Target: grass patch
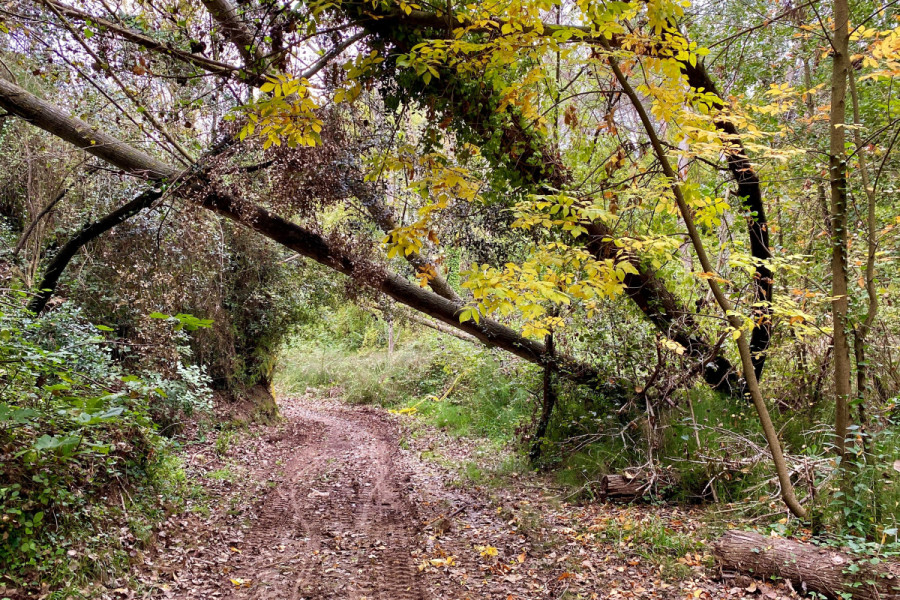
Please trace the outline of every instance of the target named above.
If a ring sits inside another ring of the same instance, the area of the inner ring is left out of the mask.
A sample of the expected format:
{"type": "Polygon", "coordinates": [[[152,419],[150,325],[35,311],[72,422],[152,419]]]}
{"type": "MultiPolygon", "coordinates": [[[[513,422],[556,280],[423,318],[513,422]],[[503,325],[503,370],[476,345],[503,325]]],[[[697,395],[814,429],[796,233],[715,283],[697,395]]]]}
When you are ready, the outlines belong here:
{"type": "Polygon", "coordinates": [[[426,345],[415,344],[390,354],[382,350],[373,350],[358,352],[326,347],[303,350],[297,347],[287,349],[281,361],[276,386],[280,394],[301,394],[308,389],[325,390],[335,387],[345,401],[356,404],[375,404],[390,406],[402,403],[419,394],[432,392],[439,382],[428,380],[427,374],[432,365],[433,356],[426,345]]]}
{"type": "Polygon", "coordinates": [[[456,436],[482,437],[504,444],[514,441],[518,430],[531,420],[535,407],[534,397],[527,391],[534,388],[536,368],[517,362],[506,363],[491,351],[462,341],[423,336],[397,347],[393,353],[378,348],[355,351],[337,347],[320,347],[298,342],[284,351],[276,379],[276,387],[281,394],[298,394],[313,389],[324,395],[333,395],[353,404],[377,404],[405,414],[414,414],[425,422],[456,436]]]}
{"type": "Polygon", "coordinates": [[[636,556],[657,567],[664,578],[671,581],[685,579],[691,576],[693,572],[692,566],[697,566],[705,546],[697,532],[689,533],[679,531],[671,527],[658,515],[651,513],[645,513],[639,518],[634,518],[628,513],[623,513],[604,520],[592,527],[594,537],[611,544],[622,559],[627,560],[636,556]]]}
{"type": "Polygon", "coordinates": [[[210,472],[206,475],[211,479],[221,481],[234,482],[238,475],[229,465],[210,472]]]}

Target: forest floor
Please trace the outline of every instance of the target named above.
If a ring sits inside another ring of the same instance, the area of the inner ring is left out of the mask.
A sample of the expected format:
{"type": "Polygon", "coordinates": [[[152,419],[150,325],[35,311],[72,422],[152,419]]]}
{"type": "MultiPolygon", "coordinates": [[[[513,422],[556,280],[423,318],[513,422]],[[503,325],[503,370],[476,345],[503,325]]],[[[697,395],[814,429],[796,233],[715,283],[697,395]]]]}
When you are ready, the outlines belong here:
{"type": "Polygon", "coordinates": [[[701,531],[700,511],[663,506],[626,506],[570,503],[537,475],[525,472],[506,472],[501,483],[479,483],[459,473],[458,465],[470,464],[478,452],[475,444],[377,408],[353,406],[307,396],[280,399],[283,421],[271,426],[252,425],[236,434],[222,432],[190,447],[185,456],[189,476],[202,485],[204,501],[168,518],[156,532],[149,550],[137,553],[129,583],[113,582],[102,595],[108,598],[348,599],[367,600],[594,598],[797,598],[793,591],[781,585],[717,577],[701,531]]]}

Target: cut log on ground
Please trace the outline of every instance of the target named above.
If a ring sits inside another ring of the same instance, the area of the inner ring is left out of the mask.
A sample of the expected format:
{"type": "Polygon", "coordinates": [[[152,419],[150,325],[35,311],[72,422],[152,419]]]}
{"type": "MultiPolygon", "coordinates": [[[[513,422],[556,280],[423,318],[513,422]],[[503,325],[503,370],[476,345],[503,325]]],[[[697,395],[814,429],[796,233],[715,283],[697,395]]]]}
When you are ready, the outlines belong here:
{"type": "Polygon", "coordinates": [[[869,558],[855,557],[839,551],[783,538],[774,538],[751,532],[728,531],[714,544],[714,555],[723,574],[738,573],[761,578],[776,577],[790,581],[796,590],[808,594],[814,593],[836,600],[851,597],[855,600],[875,600],[900,599],[900,564],[884,562],[873,564],[869,558]]]}
{"type": "Polygon", "coordinates": [[[630,477],[626,475],[606,475],[601,479],[600,486],[600,493],[601,499],[617,500],[622,501],[630,501],[639,499],[648,494],[651,486],[646,479],[639,477],[630,477]]]}

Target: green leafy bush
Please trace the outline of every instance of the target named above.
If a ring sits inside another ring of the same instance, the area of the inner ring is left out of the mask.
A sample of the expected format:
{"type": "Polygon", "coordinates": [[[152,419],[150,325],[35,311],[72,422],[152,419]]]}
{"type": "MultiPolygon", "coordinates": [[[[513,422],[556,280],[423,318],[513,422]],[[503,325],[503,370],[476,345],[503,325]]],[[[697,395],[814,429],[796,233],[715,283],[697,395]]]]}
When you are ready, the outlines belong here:
{"type": "Polygon", "coordinates": [[[24,588],[41,583],[72,583],[80,577],[106,577],[125,561],[121,537],[104,534],[103,522],[129,514],[136,534],[147,525],[140,523],[161,510],[158,498],[178,499],[170,490],[179,484],[179,465],[173,463],[166,441],[159,434],[151,416],[162,399],[178,402],[183,409],[207,406],[209,395],[201,372],[185,367],[183,381],[167,381],[153,376],[141,378],[123,372],[113,361],[108,343],[99,329],[79,317],[78,312],[60,309],[38,319],[20,309],[14,299],[4,302],[4,312],[0,313],[0,457],[0,563],[5,566],[1,583],[24,588]],[[133,497],[137,498],[127,512],[124,504],[133,497]]]}

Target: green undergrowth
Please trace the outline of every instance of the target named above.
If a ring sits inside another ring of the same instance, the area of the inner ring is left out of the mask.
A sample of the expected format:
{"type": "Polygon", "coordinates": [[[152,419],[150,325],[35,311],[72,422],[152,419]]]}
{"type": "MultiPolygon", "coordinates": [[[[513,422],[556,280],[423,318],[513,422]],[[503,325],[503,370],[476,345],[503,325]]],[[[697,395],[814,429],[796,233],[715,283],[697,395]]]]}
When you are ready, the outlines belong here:
{"type": "Polygon", "coordinates": [[[178,442],[168,437],[185,418],[208,409],[211,395],[201,370],[181,365],[177,380],[149,372],[129,373],[113,360],[106,328],[88,323],[75,312],[59,309],[37,319],[10,303],[0,317],[0,378],[5,383],[0,392],[0,566],[0,584],[5,596],[13,598],[39,592],[45,597],[78,597],[78,591],[94,582],[113,582],[151,540],[154,524],[198,495],[199,488],[187,479],[177,454],[178,442]]]}
{"type": "Polygon", "coordinates": [[[281,394],[299,394],[311,390],[356,404],[376,404],[405,415],[412,415],[452,435],[484,438],[500,445],[512,443],[532,419],[536,406],[534,394],[535,369],[518,361],[506,361],[493,351],[456,339],[421,333],[415,336],[404,331],[405,341],[397,344],[391,353],[381,344],[360,348],[325,345],[301,339],[296,340],[282,352],[275,385],[281,394]]]}
{"type": "MultiPolygon", "coordinates": [[[[597,500],[602,477],[610,473],[651,473],[655,483],[649,500],[683,503],[728,503],[729,522],[749,518],[764,531],[780,527],[783,514],[773,481],[773,471],[755,409],[749,402],[715,393],[700,382],[665,399],[622,394],[621,388],[600,391],[556,381],[558,400],[537,464],[530,465],[527,458],[541,403],[541,370],[515,358],[452,338],[395,324],[393,353],[387,350],[388,324],[368,313],[346,306],[329,311],[312,334],[300,335],[283,351],[276,384],[283,393],[302,393],[308,390],[354,403],[377,404],[449,434],[473,439],[486,456],[512,455],[517,469],[537,468],[549,472],[574,500],[597,500]]],[[[770,411],[786,454],[796,470],[806,462],[818,465],[813,483],[819,488],[813,503],[805,497],[816,523],[790,521],[791,531],[837,529],[842,542],[865,548],[878,541],[878,552],[897,537],[900,498],[897,463],[900,453],[894,420],[900,411],[890,404],[872,415],[868,431],[852,431],[854,453],[847,460],[854,476],[848,485],[840,486],[834,475],[829,433],[833,415],[828,403],[792,410],[772,397],[770,411]]],[[[497,462],[478,458],[455,466],[461,483],[499,483],[505,474],[497,462]]],[[[807,496],[810,486],[801,470],[795,477],[800,496],[807,496]]],[[[438,449],[432,458],[442,460],[438,449]]]]}
{"type": "Polygon", "coordinates": [[[657,567],[662,577],[668,580],[683,580],[693,575],[692,566],[711,566],[703,538],[702,532],[689,532],[680,531],[666,518],[652,512],[630,514],[625,512],[610,517],[597,524],[584,534],[592,537],[598,542],[610,544],[623,560],[628,560],[637,557],[657,567]]]}

